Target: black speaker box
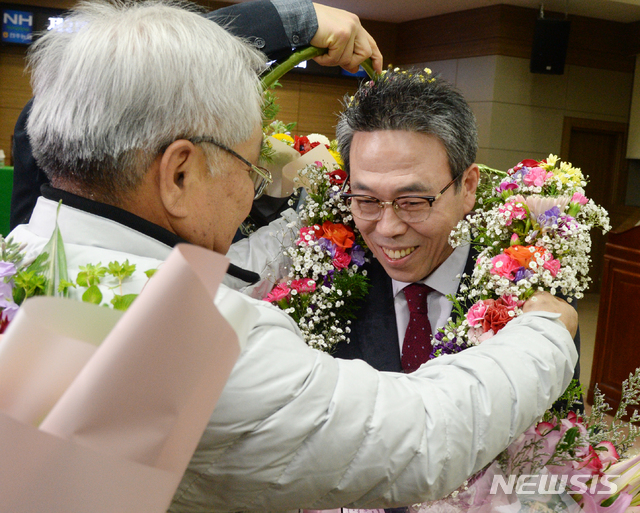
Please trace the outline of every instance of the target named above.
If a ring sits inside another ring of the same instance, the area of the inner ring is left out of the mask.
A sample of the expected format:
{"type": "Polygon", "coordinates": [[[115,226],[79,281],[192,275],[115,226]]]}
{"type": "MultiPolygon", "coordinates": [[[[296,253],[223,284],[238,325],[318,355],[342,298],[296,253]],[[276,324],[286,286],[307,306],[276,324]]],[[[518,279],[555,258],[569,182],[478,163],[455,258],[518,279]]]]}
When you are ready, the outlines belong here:
{"type": "Polygon", "coordinates": [[[563,74],[569,39],[570,21],[565,19],[541,18],[536,20],[532,49],[530,65],[530,70],[532,73],[555,74],[563,74]]]}

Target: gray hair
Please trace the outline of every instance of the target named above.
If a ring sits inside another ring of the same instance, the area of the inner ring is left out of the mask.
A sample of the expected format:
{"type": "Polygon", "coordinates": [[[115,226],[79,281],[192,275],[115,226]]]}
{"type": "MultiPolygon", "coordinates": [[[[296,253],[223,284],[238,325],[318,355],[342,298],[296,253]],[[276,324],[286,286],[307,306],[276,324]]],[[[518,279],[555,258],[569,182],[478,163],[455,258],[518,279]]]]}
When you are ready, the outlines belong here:
{"type": "MultiPolygon", "coordinates": [[[[350,150],[354,132],[369,132],[383,130],[401,130],[432,135],[438,138],[443,144],[447,153],[452,178],[458,178],[475,161],[477,150],[477,129],[474,115],[461,94],[441,78],[432,76],[430,70],[386,70],[374,80],[364,82],[353,97],[345,97],[345,109],[342,113],[337,126],[337,136],[340,152],[345,164],[345,171],[349,172],[350,150]]],[[[460,183],[456,181],[456,187],[460,188],[460,183]]]]}
{"type": "MultiPolygon", "coordinates": [[[[29,58],[35,97],[27,127],[35,158],[51,180],[69,181],[104,198],[116,198],[137,186],[155,158],[175,140],[209,135],[230,148],[247,140],[261,122],[261,96],[258,75],[265,63],[264,56],[199,13],[192,5],[181,2],[155,0],[139,1],[81,2],[65,19],[64,24],[49,32],[32,45],[29,58]]],[[[218,151],[206,144],[207,156],[212,157],[218,151]]]]}

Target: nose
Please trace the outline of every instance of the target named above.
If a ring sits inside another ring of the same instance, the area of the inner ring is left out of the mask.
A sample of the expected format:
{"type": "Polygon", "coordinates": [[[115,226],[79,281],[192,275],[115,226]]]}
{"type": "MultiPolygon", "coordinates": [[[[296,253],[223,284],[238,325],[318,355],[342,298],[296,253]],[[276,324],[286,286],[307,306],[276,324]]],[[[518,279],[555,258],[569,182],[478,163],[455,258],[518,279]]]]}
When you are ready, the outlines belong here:
{"type": "Polygon", "coordinates": [[[392,238],[396,236],[404,234],[408,228],[408,224],[401,220],[397,215],[393,208],[390,204],[386,204],[383,209],[381,218],[377,222],[375,230],[381,235],[385,237],[392,238]]]}

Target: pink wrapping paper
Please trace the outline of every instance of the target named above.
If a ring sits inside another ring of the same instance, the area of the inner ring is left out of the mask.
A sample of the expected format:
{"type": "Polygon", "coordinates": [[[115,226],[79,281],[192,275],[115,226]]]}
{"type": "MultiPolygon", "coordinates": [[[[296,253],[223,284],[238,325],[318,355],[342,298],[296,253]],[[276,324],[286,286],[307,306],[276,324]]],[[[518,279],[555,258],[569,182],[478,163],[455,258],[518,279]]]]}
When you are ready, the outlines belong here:
{"type": "MultiPolygon", "coordinates": [[[[0,403],[4,412],[0,416],[0,510],[16,512],[165,512],[240,351],[238,335],[212,302],[228,264],[226,258],[195,246],[177,246],[124,316],[101,307],[58,298],[37,298],[26,302],[0,343],[0,369],[20,363],[10,381],[0,381],[0,403]],[[21,403],[26,391],[32,395],[27,413],[21,403]],[[28,423],[48,412],[39,429],[28,423]],[[56,371],[48,372],[47,360],[56,371]],[[64,366],[66,359],[73,360],[73,365],[64,366]]],[[[231,323],[248,325],[254,309],[244,301],[235,301],[231,323]]]]}

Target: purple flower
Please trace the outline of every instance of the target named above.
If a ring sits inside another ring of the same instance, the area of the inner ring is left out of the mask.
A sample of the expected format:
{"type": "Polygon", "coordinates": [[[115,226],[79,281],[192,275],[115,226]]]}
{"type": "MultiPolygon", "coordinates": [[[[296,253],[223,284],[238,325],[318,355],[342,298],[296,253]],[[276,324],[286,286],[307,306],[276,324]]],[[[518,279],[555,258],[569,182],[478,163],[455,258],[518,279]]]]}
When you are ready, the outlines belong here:
{"type": "Polygon", "coordinates": [[[336,246],[333,242],[326,238],[322,237],[319,241],[319,244],[321,248],[333,258],[335,255],[336,250],[336,246]]]}
{"type": "Polygon", "coordinates": [[[0,319],[11,322],[15,316],[19,308],[19,306],[11,300],[7,300],[0,297],[0,319]]]}
{"type": "Polygon", "coordinates": [[[16,274],[17,271],[15,265],[12,263],[4,261],[0,261],[0,278],[12,277],[12,276],[16,274]]]}
{"type": "Polygon", "coordinates": [[[327,287],[331,287],[333,283],[333,279],[334,271],[333,269],[329,270],[327,274],[323,277],[323,285],[327,287]]]}
{"type": "Polygon", "coordinates": [[[365,252],[362,247],[358,245],[354,245],[351,249],[351,262],[359,267],[365,264],[365,252]]]}
{"type": "Polygon", "coordinates": [[[527,279],[533,275],[532,271],[523,267],[521,267],[516,271],[514,281],[516,283],[523,279],[527,279]]]}
{"type": "Polygon", "coordinates": [[[558,218],[560,215],[560,211],[558,206],[555,206],[550,209],[546,211],[538,216],[538,222],[540,225],[542,227],[550,229],[551,228],[558,223],[558,218]]]}
{"type": "Polygon", "coordinates": [[[515,182],[511,181],[504,181],[500,183],[500,184],[496,189],[496,191],[500,193],[506,190],[514,190],[518,188],[518,186],[515,182]]]}
{"type": "Polygon", "coordinates": [[[6,299],[11,300],[13,296],[12,290],[12,286],[8,283],[6,283],[2,281],[0,281],[0,299],[6,299]]]}

